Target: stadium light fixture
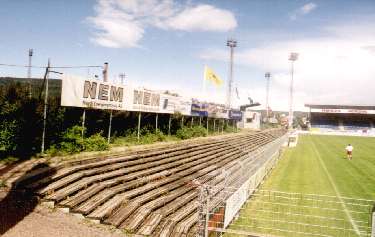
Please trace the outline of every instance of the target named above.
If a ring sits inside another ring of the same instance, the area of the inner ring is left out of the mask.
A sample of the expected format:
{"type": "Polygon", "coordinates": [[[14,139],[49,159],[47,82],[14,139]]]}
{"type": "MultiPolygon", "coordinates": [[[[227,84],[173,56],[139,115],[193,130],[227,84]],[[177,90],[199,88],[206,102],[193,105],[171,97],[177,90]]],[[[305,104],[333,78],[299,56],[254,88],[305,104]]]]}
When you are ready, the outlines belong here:
{"type": "Polygon", "coordinates": [[[266,72],[265,75],[266,81],[267,79],[266,92],[266,118],[268,122],[269,114],[269,92],[270,80],[271,74],[270,72],[266,72]]]}
{"type": "Polygon", "coordinates": [[[289,60],[292,61],[296,61],[298,58],[299,54],[297,53],[292,52],[289,57],[289,60]]]}
{"type": "Polygon", "coordinates": [[[294,52],[292,52],[289,57],[289,61],[291,61],[291,74],[290,91],[289,108],[289,114],[288,118],[289,128],[292,128],[293,122],[293,89],[294,71],[294,63],[298,58],[299,54],[294,52]]]}
{"type": "Polygon", "coordinates": [[[227,39],[227,46],[230,47],[230,71],[228,83],[227,100],[227,107],[230,108],[231,106],[232,89],[233,81],[233,60],[234,48],[237,47],[237,41],[233,39],[229,39],[228,41],[227,39]]]}

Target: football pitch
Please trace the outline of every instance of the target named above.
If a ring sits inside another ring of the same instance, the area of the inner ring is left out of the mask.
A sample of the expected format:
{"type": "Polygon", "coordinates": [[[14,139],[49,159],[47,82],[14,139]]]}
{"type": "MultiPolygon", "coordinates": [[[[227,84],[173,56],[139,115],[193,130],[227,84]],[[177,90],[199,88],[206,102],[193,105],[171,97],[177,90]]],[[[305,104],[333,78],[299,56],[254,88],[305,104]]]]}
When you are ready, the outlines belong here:
{"type": "MultiPolygon", "coordinates": [[[[371,215],[375,203],[370,200],[375,200],[375,138],[346,136],[301,135],[297,147],[286,149],[277,165],[256,193],[251,197],[240,211],[238,219],[230,224],[229,229],[268,234],[275,236],[370,236],[371,228],[371,215]],[[353,158],[350,162],[346,157],[345,148],[348,143],[353,144],[353,158]]],[[[243,235],[227,234],[224,236],[241,236],[243,235]]]]}

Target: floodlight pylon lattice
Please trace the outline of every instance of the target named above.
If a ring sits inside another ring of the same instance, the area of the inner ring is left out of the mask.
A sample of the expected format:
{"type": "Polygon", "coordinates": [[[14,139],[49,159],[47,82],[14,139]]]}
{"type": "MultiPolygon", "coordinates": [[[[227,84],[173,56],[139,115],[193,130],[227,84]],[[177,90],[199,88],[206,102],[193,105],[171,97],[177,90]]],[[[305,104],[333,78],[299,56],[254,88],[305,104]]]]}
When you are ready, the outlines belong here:
{"type": "Polygon", "coordinates": [[[290,90],[289,107],[289,113],[288,120],[289,128],[292,128],[294,116],[293,115],[293,96],[294,90],[293,92],[294,74],[294,62],[297,61],[299,54],[294,52],[293,51],[290,55],[288,60],[291,61],[291,75],[290,90]]]}
{"type": "Polygon", "coordinates": [[[227,46],[230,47],[230,59],[229,76],[228,84],[227,99],[226,104],[229,109],[231,106],[232,93],[233,81],[233,64],[234,52],[234,48],[237,47],[237,41],[233,39],[229,39],[228,41],[227,39],[227,46]]]}

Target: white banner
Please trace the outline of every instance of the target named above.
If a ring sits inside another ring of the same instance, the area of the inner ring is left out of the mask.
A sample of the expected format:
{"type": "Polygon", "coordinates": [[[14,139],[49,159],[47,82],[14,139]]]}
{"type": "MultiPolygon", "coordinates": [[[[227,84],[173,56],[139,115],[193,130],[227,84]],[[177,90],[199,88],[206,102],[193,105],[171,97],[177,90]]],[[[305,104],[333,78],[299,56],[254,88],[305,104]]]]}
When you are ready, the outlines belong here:
{"type": "Polygon", "coordinates": [[[175,112],[182,113],[180,114],[190,116],[191,114],[191,109],[192,103],[191,99],[183,98],[181,96],[176,106],[175,112]]]}
{"type": "Polygon", "coordinates": [[[88,108],[103,109],[122,110],[126,110],[125,90],[125,86],[101,81],[97,80],[91,80],[75,76],[69,75],[64,74],[62,80],[61,103],[62,106],[68,106],[88,108]]]}
{"type": "Polygon", "coordinates": [[[251,178],[241,185],[241,187],[237,190],[227,199],[225,207],[224,226],[225,229],[228,226],[235,216],[239,211],[248,198],[248,191],[250,183],[252,179],[253,178],[251,178]]]}
{"type": "Polygon", "coordinates": [[[167,94],[161,94],[161,98],[160,109],[162,113],[167,113],[172,114],[174,113],[177,106],[179,102],[179,97],[167,94]]]}
{"type": "Polygon", "coordinates": [[[68,75],[64,74],[62,80],[61,103],[62,106],[66,106],[101,109],[122,110],[173,114],[177,112],[183,115],[191,115],[191,107],[192,103],[191,99],[186,98],[175,95],[165,94],[155,91],[149,90],[142,88],[135,88],[109,82],[105,82],[93,79],[86,79],[78,76],[68,75]]]}
{"type": "Polygon", "coordinates": [[[334,113],[347,114],[345,113],[354,114],[375,114],[375,110],[369,110],[351,109],[319,109],[313,108],[312,107],[311,112],[324,113],[334,113]]]}
{"type": "Polygon", "coordinates": [[[179,113],[183,115],[191,115],[191,99],[186,99],[182,97],[177,96],[168,94],[161,94],[161,100],[160,107],[161,105],[160,112],[163,113],[167,113],[171,114],[175,113],[179,113]]]}
{"type": "Polygon", "coordinates": [[[132,111],[153,112],[155,112],[159,113],[161,109],[160,108],[161,98],[160,93],[149,90],[143,89],[144,88],[141,88],[137,89],[129,89],[127,92],[125,97],[127,98],[126,103],[127,110],[132,111]]]}

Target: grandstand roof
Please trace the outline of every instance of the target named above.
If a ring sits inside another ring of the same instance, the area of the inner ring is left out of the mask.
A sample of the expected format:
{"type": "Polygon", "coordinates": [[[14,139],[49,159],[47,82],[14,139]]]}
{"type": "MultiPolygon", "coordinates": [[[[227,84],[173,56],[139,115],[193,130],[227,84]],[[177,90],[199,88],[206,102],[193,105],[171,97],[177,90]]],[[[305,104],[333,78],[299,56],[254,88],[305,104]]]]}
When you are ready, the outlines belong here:
{"type": "Polygon", "coordinates": [[[305,104],[305,107],[308,107],[316,109],[347,109],[364,110],[375,110],[375,104],[374,106],[368,105],[340,105],[316,104],[305,104]]]}

